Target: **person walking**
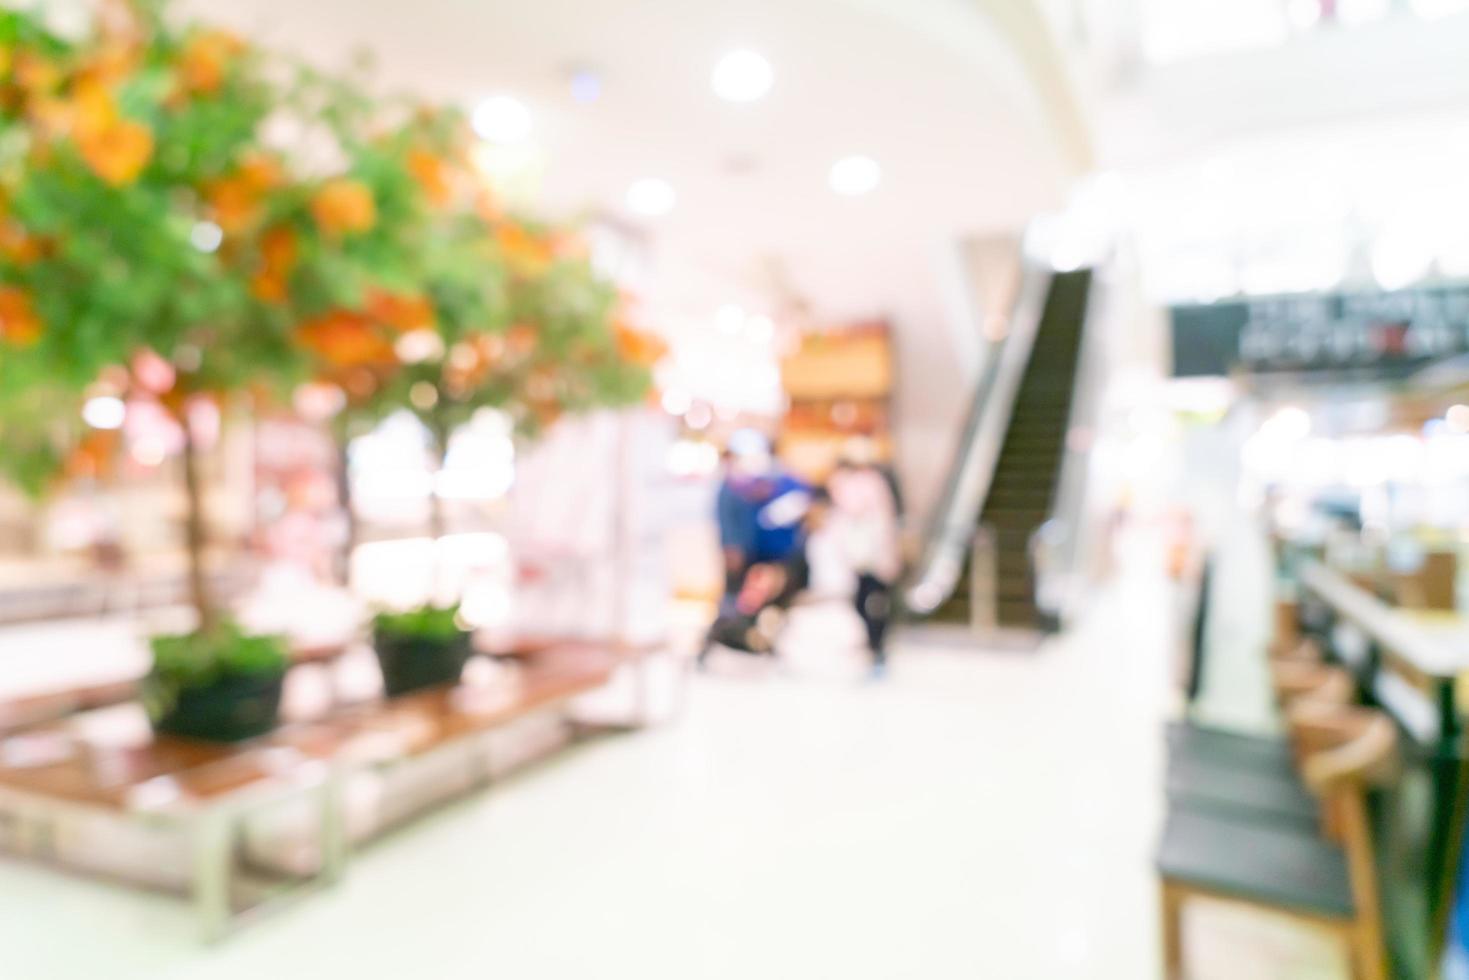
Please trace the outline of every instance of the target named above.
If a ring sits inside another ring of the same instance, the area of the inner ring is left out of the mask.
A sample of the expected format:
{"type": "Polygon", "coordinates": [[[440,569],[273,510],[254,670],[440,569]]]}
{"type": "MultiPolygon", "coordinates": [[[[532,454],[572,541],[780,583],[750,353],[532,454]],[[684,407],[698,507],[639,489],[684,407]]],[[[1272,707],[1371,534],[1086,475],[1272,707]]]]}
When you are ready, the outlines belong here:
{"type": "Polygon", "coordinates": [[[887,479],[873,463],[844,460],[832,475],[828,486],[834,509],[830,524],[840,543],[840,549],[856,578],[854,605],[864,624],[872,662],[871,673],[874,680],[885,677],[887,663],[886,634],[891,620],[893,587],[901,573],[902,559],[896,500],[887,479]]]}
{"type": "Polygon", "coordinates": [[[753,499],[753,491],[749,474],[740,472],[734,451],[728,449],[723,453],[724,471],[717,493],[716,512],[724,577],[724,587],[720,605],[722,612],[731,608],[743,585],[745,576],[753,559],[755,545],[757,501],[753,499]]]}

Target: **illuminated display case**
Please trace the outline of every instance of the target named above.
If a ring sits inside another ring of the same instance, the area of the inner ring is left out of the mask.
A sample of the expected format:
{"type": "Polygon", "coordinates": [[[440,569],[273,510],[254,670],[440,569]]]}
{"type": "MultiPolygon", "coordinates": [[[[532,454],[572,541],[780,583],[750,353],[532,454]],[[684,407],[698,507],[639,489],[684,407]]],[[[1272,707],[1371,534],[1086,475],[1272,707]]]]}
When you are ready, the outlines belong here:
{"type": "Polygon", "coordinates": [[[823,481],[849,441],[856,437],[870,439],[881,462],[892,459],[891,422],[891,400],[895,367],[889,326],[884,322],[866,322],[804,335],[798,348],[781,361],[782,385],[789,403],[778,448],[785,463],[808,480],[823,481]]]}

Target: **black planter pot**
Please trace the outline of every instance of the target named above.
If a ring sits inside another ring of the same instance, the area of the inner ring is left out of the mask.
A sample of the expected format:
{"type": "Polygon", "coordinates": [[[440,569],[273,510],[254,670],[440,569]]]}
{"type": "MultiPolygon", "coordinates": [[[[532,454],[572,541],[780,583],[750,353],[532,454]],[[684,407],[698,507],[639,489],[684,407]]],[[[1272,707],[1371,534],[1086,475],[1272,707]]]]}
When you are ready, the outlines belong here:
{"type": "Polygon", "coordinates": [[[171,710],[153,722],[154,730],[160,733],[218,742],[235,742],[264,735],[277,727],[285,672],[273,673],[245,675],[226,675],[207,685],[181,690],[171,710]]]}
{"type": "Polygon", "coordinates": [[[385,692],[389,698],[432,687],[457,684],[465,664],[472,652],[470,635],[465,632],[447,641],[411,636],[376,633],[374,637],[374,646],[383,675],[385,692]]]}

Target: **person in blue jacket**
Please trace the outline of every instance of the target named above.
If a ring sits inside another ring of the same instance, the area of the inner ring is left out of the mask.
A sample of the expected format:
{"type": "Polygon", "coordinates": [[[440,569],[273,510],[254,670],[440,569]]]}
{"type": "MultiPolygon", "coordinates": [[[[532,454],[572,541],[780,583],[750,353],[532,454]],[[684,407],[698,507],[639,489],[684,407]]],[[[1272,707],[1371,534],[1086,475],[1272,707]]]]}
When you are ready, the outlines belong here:
{"type": "Polygon", "coordinates": [[[725,476],[718,491],[716,507],[725,575],[725,593],[721,608],[726,612],[739,591],[750,568],[757,564],[786,562],[799,547],[801,523],[810,500],[810,488],[780,467],[773,459],[768,442],[762,434],[748,429],[732,433],[726,453],[725,476]]]}

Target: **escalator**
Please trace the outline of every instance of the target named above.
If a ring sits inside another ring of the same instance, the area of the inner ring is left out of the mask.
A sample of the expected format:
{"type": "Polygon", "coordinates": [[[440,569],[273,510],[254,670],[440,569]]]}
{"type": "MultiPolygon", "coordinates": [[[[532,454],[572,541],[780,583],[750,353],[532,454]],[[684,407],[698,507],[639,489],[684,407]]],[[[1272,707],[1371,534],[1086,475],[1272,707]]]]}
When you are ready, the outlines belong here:
{"type": "Polygon", "coordinates": [[[921,561],[905,595],[910,612],[936,619],[1011,628],[1054,628],[1057,613],[1041,601],[1042,589],[1035,560],[1038,532],[1049,527],[1061,501],[1063,467],[1068,458],[1067,436],[1078,386],[1086,318],[1093,285],[1092,269],[1034,275],[1045,277],[1030,287],[1035,301],[1029,318],[1019,309],[1010,335],[987,357],[949,481],[921,561]]]}

